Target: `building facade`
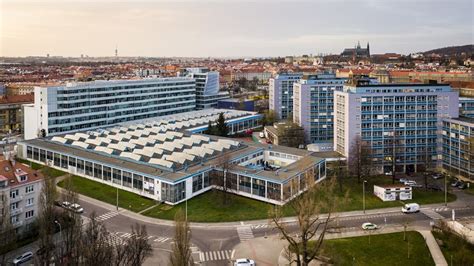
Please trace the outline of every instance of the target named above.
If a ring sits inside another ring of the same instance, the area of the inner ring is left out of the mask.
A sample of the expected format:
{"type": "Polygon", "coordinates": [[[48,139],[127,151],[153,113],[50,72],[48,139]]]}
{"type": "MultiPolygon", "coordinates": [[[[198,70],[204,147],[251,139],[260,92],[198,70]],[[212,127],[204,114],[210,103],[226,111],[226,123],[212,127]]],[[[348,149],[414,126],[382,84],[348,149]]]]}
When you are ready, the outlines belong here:
{"type": "Polygon", "coordinates": [[[33,102],[33,95],[23,95],[5,96],[0,98],[0,136],[4,136],[8,134],[22,133],[23,127],[23,110],[22,106],[25,104],[29,104],[33,102]]]}
{"type": "Polygon", "coordinates": [[[154,117],[195,110],[196,104],[196,95],[195,80],[187,77],[177,77],[175,78],[165,78],[119,81],[99,81],[66,85],[57,87],[36,87],[34,105],[25,106],[25,129],[25,139],[31,139],[36,137],[91,129],[108,126],[123,122],[154,117]]]}
{"type": "Polygon", "coordinates": [[[458,93],[452,90],[450,86],[445,84],[369,84],[369,80],[352,80],[340,91],[335,91],[335,123],[334,138],[336,151],[345,156],[351,161],[354,146],[358,139],[370,149],[372,158],[379,172],[391,172],[394,164],[397,172],[412,172],[425,166],[428,160],[433,163],[440,163],[438,156],[441,152],[441,145],[438,141],[441,137],[442,119],[454,117],[458,117],[459,112],[458,105],[458,93]]]}
{"type": "Polygon", "coordinates": [[[471,117],[469,118],[474,118],[474,98],[464,97],[460,97],[459,100],[460,116],[471,117]]]}
{"type": "Polygon", "coordinates": [[[269,109],[273,111],[278,119],[287,119],[292,117],[293,107],[293,84],[299,80],[303,75],[300,73],[281,73],[272,78],[269,79],[269,109]]]}
{"type": "Polygon", "coordinates": [[[336,78],[334,74],[319,74],[315,75],[305,75],[298,81],[294,83],[293,94],[293,121],[302,127],[305,132],[305,141],[308,143],[327,143],[332,144],[334,135],[333,129],[334,127],[334,91],[342,91],[343,86],[346,79],[342,78],[336,78]]]}
{"type": "Polygon", "coordinates": [[[443,168],[449,173],[462,178],[470,180],[474,180],[474,118],[466,118],[462,118],[444,119],[443,123],[442,140],[443,144],[442,155],[443,168]]]}
{"type": "Polygon", "coordinates": [[[193,78],[196,82],[196,109],[199,110],[210,108],[216,108],[218,100],[226,99],[230,97],[227,92],[221,92],[219,89],[219,72],[215,71],[211,71],[207,68],[186,68],[177,75],[184,76],[193,78]]]}
{"type": "Polygon", "coordinates": [[[214,188],[223,187],[223,181],[229,192],[274,204],[282,205],[303,192],[310,186],[319,182],[326,177],[326,167],[324,159],[316,157],[309,152],[303,150],[284,147],[275,147],[249,142],[239,142],[231,139],[166,130],[159,121],[155,123],[131,125],[30,140],[19,143],[18,156],[22,158],[90,179],[97,182],[120,188],[142,196],[174,205],[214,188]]]}
{"type": "Polygon", "coordinates": [[[39,197],[41,192],[43,179],[42,174],[24,165],[17,162],[6,160],[2,160],[0,163],[0,215],[8,216],[12,226],[17,232],[21,232],[34,222],[39,212],[39,197]]]}

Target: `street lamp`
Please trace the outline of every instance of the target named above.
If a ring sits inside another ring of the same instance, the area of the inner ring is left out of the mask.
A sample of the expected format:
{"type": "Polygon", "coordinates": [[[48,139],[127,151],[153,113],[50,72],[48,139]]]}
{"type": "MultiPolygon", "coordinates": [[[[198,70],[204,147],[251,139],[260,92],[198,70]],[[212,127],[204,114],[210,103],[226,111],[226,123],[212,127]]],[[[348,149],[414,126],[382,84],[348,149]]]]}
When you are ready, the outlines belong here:
{"type": "Polygon", "coordinates": [[[365,184],[368,182],[365,180],[363,180],[363,212],[365,215],[365,184]]]}
{"type": "Polygon", "coordinates": [[[60,223],[56,220],[55,219],[54,223],[59,226],[60,231],[59,231],[61,239],[62,241],[62,228],[60,223]]]}
{"type": "Polygon", "coordinates": [[[445,181],[445,190],[444,188],[445,192],[445,205],[447,208],[447,177],[449,176],[445,175],[444,177],[445,181]]]}

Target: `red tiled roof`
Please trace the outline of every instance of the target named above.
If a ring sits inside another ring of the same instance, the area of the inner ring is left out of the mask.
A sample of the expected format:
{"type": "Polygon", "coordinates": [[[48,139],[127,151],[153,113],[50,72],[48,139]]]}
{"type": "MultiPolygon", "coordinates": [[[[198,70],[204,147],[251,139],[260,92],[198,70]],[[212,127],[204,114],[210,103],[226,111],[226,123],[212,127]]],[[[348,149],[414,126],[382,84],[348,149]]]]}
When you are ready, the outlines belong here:
{"type": "Polygon", "coordinates": [[[9,160],[3,160],[1,161],[0,162],[0,176],[2,176],[8,179],[8,185],[13,187],[19,185],[21,185],[33,182],[39,180],[43,179],[43,175],[39,172],[28,167],[27,166],[20,163],[16,162],[14,166],[13,165],[9,160]],[[20,171],[26,172],[28,176],[27,181],[19,183],[19,182],[15,175],[15,171],[18,169],[22,170],[20,171]]]}

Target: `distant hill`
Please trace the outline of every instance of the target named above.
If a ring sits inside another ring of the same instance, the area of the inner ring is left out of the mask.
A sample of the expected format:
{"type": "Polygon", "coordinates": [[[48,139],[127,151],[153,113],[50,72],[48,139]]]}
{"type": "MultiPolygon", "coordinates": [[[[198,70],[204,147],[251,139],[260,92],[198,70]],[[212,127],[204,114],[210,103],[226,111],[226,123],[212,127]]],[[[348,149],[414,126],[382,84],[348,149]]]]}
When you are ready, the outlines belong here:
{"type": "Polygon", "coordinates": [[[435,53],[435,54],[452,56],[455,55],[459,55],[462,53],[464,53],[472,55],[474,52],[474,45],[470,43],[470,45],[457,46],[453,46],[435,49],[423,52],[424,55],[435,53]]]}

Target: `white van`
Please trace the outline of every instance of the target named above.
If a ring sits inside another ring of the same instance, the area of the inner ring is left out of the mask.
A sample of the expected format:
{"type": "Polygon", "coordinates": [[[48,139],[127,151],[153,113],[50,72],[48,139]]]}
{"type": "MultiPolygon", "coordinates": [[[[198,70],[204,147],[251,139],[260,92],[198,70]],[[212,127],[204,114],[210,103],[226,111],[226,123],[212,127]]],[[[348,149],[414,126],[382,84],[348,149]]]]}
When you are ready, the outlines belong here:
{"type": "Polygon", "coordinates": [[[420,211],[420,207],[419,204],[415,203],[408,203],[410,204],[405,204],[402,208],[402,212],[405,213],[415,213],[420,211]]]}
{"type": "Polygon", "coordinates": [[[264,138],[265,136],[266,135],[262,132],[260,132],[259,135],[260,138],[264,138]]]}

